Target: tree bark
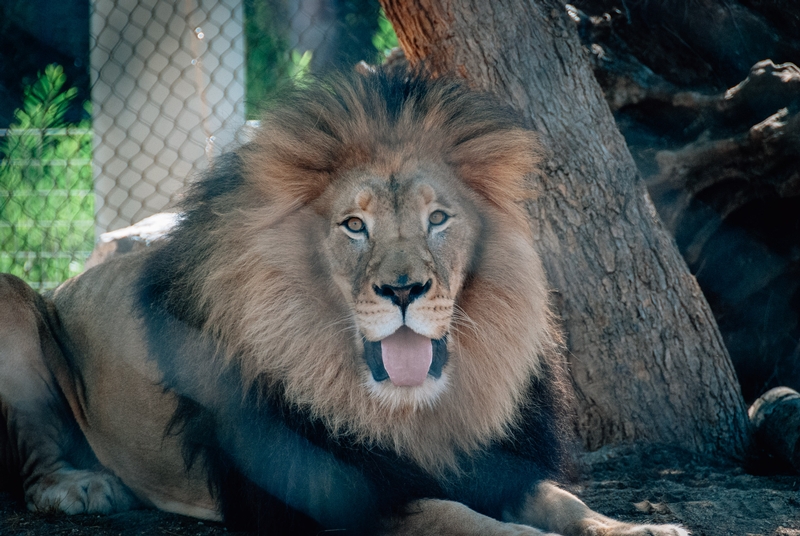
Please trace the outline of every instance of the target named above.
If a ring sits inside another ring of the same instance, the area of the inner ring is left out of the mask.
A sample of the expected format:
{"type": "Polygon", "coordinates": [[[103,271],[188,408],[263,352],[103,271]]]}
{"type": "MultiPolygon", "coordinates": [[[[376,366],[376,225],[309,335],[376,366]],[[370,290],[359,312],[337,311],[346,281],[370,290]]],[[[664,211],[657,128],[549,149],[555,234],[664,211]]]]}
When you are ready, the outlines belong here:
{"type": "Polygon", "coordinates": [[[533,178],[540,196],[528,207],[533,227],[567,337],[568,359],[576,395],[579,434],[588,449],[626,442],[669,443],[695,451],[742,455],[747,442],[747,415],[730,361],[713,317],[702,294],[656,214],[625,143],[616,126],[563,4],[550,0],[381,0],[412,66],[422,61],[434,74],[455,73],[475,87],[492,92],[521,112],[528,125],[539,132],[547,154],[541,175],[533,178]]]}
{"type": "Polygon", "coordinates": [[[663,222],[696,278],[715,316],[736,373],[745,402],[750,403],[770,389],[784,385],[800,391],[800,185],[800,67],[800,11],[787,0],[713,0],[645,2],[618,0],[573,0],[570,12],[598,80],[663,222]]]}

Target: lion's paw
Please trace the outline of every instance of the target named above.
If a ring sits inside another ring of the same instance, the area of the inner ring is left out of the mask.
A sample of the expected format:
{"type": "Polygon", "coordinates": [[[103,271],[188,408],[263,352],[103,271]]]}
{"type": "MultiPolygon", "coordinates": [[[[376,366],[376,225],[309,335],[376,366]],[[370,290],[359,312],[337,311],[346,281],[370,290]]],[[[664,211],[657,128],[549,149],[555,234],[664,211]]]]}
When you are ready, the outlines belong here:
{"type": "Polygon", "coordinates": [[[481,530],[479,534],[490,534],[493,536],[561,536],[557,534],[543,532],[538,529],[526,525],[522,525],[511,523],[501,523],[495,530],[487,532],[481,530]]]}
{"type": "Polygon", "coordinates": [[[590,530],[588,534],[599,536],[689,536],[690,533],[685,529],[677,525],[641,525],[622,523],[611,527],[596,528],[596,530],[590,530]]]}
{"type": "Polygon", "coordinates": [[[73,514],[92,513],[105,514],[127,510],[134,506],[136,500],[119,478],[111,474],[102,472],[72,469],[61,469],[44,476],[26,490],[26,501],[28,509],[35,511],[57,511],[72,515],[73,514]]]}

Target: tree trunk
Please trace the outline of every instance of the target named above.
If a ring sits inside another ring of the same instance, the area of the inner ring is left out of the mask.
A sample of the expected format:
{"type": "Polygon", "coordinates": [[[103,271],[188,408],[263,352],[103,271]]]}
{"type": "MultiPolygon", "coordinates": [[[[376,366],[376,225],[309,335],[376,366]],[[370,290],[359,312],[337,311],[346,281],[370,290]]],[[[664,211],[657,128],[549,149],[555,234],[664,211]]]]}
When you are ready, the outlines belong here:
{"type": "Polygon", "coordinates": [[[690,2],[627,2],[623,0],[573,0],[570,12],[602,89],[660,215],[709,302],[731,358],[745,402],[751,402],[773,387],[787,386],[800,391],[800,173],[797,163],[800,153],[800,69],[796,64],[800,55],[800,13],[793,0],[697,0],[690,2]]]}
{"type": "Polygon", "coordinates": [[[493,92],[521,112],[529,125],[540,133],[547,155],[541,176],[534,178],[540,195],[529,207],[531,220],[567,337],[568,358],[576,394],[579,433],[587,448],[633,441],[679,445],[694,451],[742,455],[747,441],[747,416],[732,367],[715,322],[700,289],[660,223],[624,141],[617,128],[563,4],[550,0],[461,0],[381,0],[411,65],[423,61],[434,74],[455,73],[477,88],[493,92]]]}

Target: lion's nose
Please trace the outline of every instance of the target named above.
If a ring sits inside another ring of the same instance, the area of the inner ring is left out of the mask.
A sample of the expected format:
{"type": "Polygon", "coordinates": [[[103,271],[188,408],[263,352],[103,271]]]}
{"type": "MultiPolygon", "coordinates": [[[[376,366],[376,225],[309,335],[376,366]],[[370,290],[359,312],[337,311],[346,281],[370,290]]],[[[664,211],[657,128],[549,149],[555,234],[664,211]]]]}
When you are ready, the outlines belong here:
{"type": "Polygon", "coordinates": [[[424,283],[413,283],[409,285],[397,286],[385,284],[380,286],[376,285],[373,286],[374,290],[378,295],[391,300],[396,305],[401,308],[404,315],[406,309],[413,301],[427,293],[431,286],[431,279],[424,283]]]}

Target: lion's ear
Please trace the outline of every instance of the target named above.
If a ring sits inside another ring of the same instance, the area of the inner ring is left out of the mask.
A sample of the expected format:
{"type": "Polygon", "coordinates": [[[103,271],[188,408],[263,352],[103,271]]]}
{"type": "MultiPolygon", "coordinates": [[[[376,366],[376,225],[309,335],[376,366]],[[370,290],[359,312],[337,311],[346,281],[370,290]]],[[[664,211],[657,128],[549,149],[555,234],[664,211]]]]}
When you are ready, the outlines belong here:
{"type": "Polygon", "coordinates": [[[534,171],[541,160],[542,150],[535,133],[520,128],[516,129],[494,131],[469,140],[459,144],[452,149],[450,156],[458,174],[467,185],[494,204],[505,210],[513,211],[512,206],[533,196],[533,192],[526,184],[525,177],[534,171]]]}
{"type": "Polygon", "coordinates": [[[251,146],[248,159],[249,175],[258,189],[274,202],[280,205],[305,204],[315,200],[330,184],[334,170],[342,157],[342,144],[331,135],[321,129],[308,126],[301,121],[305,117],[299,117],[295,124],[291,125],[267,123],[251,146]]]}

